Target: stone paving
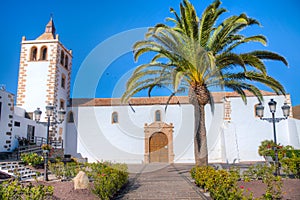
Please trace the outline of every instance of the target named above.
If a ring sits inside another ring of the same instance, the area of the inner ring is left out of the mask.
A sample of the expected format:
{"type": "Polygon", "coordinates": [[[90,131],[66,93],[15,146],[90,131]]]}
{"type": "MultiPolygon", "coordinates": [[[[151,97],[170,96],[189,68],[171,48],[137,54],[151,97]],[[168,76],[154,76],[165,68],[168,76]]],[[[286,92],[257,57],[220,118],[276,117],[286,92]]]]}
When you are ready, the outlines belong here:
{"type": "Polygon", "coordinates": [[[180,199],[191,200],[208,199],[192,182],[189,171],[194,166],[191,164],[163,164],[153,163],[155,164],[139,165],[130,165],[128,166],[130,174],[130,180],[128,185],[119,196],[114,199],[136,199],[145,200],[149,199],[153,200],[155,199],[159,200],[180,199]]]}

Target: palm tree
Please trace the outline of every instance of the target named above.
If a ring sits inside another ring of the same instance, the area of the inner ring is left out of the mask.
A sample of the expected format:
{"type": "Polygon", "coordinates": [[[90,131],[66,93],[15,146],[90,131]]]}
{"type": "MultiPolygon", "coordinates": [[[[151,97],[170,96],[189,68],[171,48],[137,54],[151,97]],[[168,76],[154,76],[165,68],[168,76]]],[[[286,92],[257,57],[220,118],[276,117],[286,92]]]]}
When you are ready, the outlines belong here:
{"type": "Polygon", "coordinates": [[[206,104],[210,103],[213,109],[213,100],[210,91],[212,87],[218,86],[222,88],[227,88],[236,92],[240,95],[244,102],[247,103],[245,90],[247,90],[256,96],[259,101],[263,101],[262,95],[255,83],[260,83],[268,87],[277,94],[286,94],[283,86],[276,80],[267,74],[266,66],[263,61],[268,60],[280,61],[287,65],[285,58],[275,53],[268,51],[253,51],[242,53],[237,53],[237,47],[244,45],[249,42],[259,42],[265,46],[268,40],[262,35],[257,35],[246,37],[239,32],[244,29],[253,25],[260,25],[258,21],[249,17],[245,14],[229,17],[222,21],[220,24],[216,25],[218,18],[227,10],[220,8],[221,2],[216,0],[206,8],[201,17],[202,18],[198,18],[194,7],[188,0],[184,0],[180,5],[180,15],[177,14],[175,10],[171,8],[170,11],[174,14],[174,18],[168,18],[167,20],[173,22],[175,26],[169,26],[165,24],[158,24],[148,30],[145,40],[136,42],[134,46],[134,59],[137,60],[144,53],[151,52],[153,56],[150,61],[137,67],[128,81],[126,87],[127,87],[122,97],[123,102],[128,101],[130,97],[143,90],[147,89],[149,96],[153,88],[165,86],[171,88],[173,92],[170,96],[169,101],[175,94],[189,90],[189,98],[195,109],[195,118],[194,151],[196,165],[208,165],[208,155],[205,122],[205,112],[204,108],[206,104]]]}

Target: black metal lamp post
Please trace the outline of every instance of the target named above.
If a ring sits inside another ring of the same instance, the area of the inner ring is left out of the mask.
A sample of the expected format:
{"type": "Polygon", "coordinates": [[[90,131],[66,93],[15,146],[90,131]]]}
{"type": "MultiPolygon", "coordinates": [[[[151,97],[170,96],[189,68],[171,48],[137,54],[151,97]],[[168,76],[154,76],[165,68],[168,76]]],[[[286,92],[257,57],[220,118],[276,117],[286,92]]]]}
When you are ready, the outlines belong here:
{"type": "Polygon", "coordinates": [[[270,111],[272,114],[272,118],[263,118],[264,112],[264,107],[260,102],[260,104],[256,106],[256,114],[261,120],[265,120],[273,123],[273,129],[275,148],[274,147],[275,157],[275,174],[276,176],[280,174],[278,158],[277,140],[276,137],[276,128],[275,123],[288,118],[290,111],[290,106],[285,103],[284,104],[281,108],[282,108],[284,118],[275,118],[276,106],[277,102],[272,99],[271,99],[269,103],[268,103],[270,110],[270,111]]]}
{"type": "MultiPolygon", "coordinates": [[[[54,106],[50,104],[46,106],[46,110],[47,122],[42,124],[48,125],[47,126],[47,130],[46,141],[47,147],[49,144],[49,129],[51,125],[53,125],[61,123],[64,121],[64,117],[66,112],[61,108],[57,113],[58,113],[58,121],[51,122],[50,118],[53,116],[54,112],[54,106]]],[[[44,181],[48,181],[48,160],[49,150],[45,150],[45,152],[43,152],[45,157],[44,162],[44,181]]],[[[34,111],[35,120],[37,123],[41,123],[43,122],[39,122],[41,117],[42,112],[39,107],[38,109],[34,111]]]]}

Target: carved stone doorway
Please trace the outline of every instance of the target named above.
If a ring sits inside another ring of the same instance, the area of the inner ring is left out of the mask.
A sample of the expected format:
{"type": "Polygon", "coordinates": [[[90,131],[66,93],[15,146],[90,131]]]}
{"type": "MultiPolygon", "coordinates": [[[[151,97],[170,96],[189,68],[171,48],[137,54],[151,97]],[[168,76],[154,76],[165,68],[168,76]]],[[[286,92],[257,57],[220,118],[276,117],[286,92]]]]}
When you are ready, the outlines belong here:
{"type": "Polygon", "coordinates": [[[163,162],[172,163],[174,162],[173,141],[173,130],[174,128],[172,123],[168,124],[160,121],[157,121],[150,124],[145,124],[144,130],[145,132],[145,150],[144,161],[145,163],[156,162],[163,162]]]}
{"type": "Polygon", "coordinates": [[[166,135],[164,133],[158,132],[159,133],[154,133],[150,138],[149,144],[150,162],[164,162],[168,163],[168,139],[166,135]]]}

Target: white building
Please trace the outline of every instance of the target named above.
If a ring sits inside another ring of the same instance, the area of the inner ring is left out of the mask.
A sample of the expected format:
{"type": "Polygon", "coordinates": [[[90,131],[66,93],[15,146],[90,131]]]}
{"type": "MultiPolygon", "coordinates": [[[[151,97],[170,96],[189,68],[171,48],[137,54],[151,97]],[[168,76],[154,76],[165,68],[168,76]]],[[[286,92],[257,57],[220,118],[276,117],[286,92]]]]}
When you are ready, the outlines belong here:
{"type": "MultiPolygon", "coordinates": [[[[71,63],[72,57],[71,52],[62,45],[56,34],[52,18],[47,25],[45,32],[35,40],[27,40],[23,36],[22,43],[18,88],[17,106],[13,107],[13,95],[2,90],[0,101],[0,120],[1,130],[0,134],[1,140],[0,152],[13,150],[16,146],[15,135],[29,138],[33,136],[46,136],[45,127],[37,124],[32,120],[25,118],[26,116],[30,118],[34,110],[39,107],[44,111],[45,106],[51,102],[57,109],[62,108],[67,109],[67,114],[65,122],[57,127],[53,127],[51,137],[59,140],[64,139],[65,154],[71,154],[76,157],[86,157],[90,162],[106,160],[129,163],[167,162],[190,163],[194,162],[193,138],[194,132],[194,110],[192,105],[188,103],[188,97],[174,97],[166,109],[167,97],[137,98],[132,98],[129,104],[122,104],[119,99],[72,99],[69,105],[71,63]],[[30,130],[34,129],[34,135],[30,130]]],[[[273,139],[273,133],[272,124],[261,120],[255,115],[255,107],[258,103],[257,98],[248,94],[247,99],[247,106],[236,93],[228,92],[213,92],[215,102],[213,114],[211,110],[210,105],[206,106],[206,123],[208,142],[209,162],[228,162],[257,161],[263,159],[257,153],[260,142],[266,139],[273,139]]],[[[291,117],[288,120],[283,120],[276,124],[278,142],[284,145],[290,145],[300,149],[300,121],[291,117]]],[[[267,102],[271,99],[277,101],[279,107],[285,102],[291,105],[290,96],[277,96],[273,93],[263,91],[264,98],[266,103],[265,108],[268,109],[267,102]]],[[[270,117],[270,112],[265,112],[266,117],[270,117]]],[[[275,114],[281,116],[280,109],[275,114]]]]}
{"type": "Polygon", "coordinates": [[[18,138],[25,138],[33,142],[35,137],[45,137],[46,130],[45,126],[41,124],[37,124],[34,120],[29,119],[29,117],[24,109],[19,107],[14,106],[14,95],[6,91],[4,87],[1,87],[0,90],[0,152],[10,152],[14,150],[14,149],[18,147],[18,138]]]}

